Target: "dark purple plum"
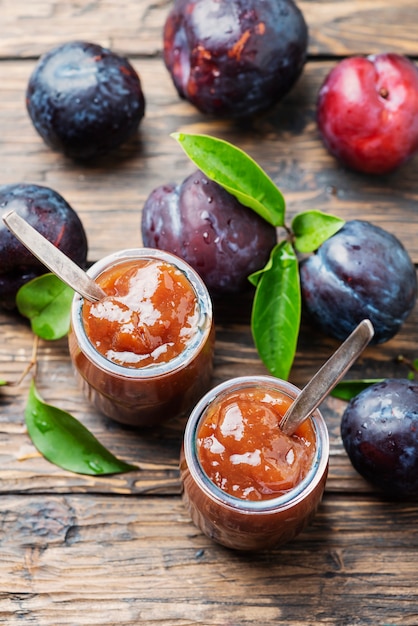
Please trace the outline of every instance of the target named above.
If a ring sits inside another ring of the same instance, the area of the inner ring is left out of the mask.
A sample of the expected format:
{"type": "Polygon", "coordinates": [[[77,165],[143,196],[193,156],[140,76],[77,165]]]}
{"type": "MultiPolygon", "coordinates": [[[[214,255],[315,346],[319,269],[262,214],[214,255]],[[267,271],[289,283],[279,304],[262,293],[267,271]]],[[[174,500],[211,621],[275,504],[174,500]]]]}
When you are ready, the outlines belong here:
{"type": "Polygon", "coordinates": [[[304,308],[311,320],[327,334],[341,340],[345,339],[361,320],[367,318],[373,323],[375,334],[372,343],[386,342],[397,333],[415,305],[417,294],[417,278],[414,266],[404,246],[394,235],[366,221],[354,220],[347,222],[338,232],[321,245],[317,252],[300,263],[301,286],[304,308]]]}
{"type": "MultiPolygon", "coordinates": [[[[80,219],[75,211],[62,196],[55,191],[47,187],[31,184],[20,183],[0,186],[0,217],[12,209],[81,267],[85,268],[88,248],[86,234],[80,219]]],[[[49,271],[46,267],[37,260],[17,239],[8,229],[1,218],[0,221],[0,305],[7,309],[14,309],[16,305],[15,299],[17,291],[22,285],[36,277],[49,271]]]]}
{"type": "Polygon", "coordinates": [[[142,238],[144,245],[169,251],[186,260],[200,275],[212,293],[233,293],[244,290],[245,286],[250,284],[247,279],[249,274],[264,267],[277,240],[275,228],[269,224],[250,209],[244,206],[233,196],[216,183],[207,178],[201,171],[197,170],[179,185],[169,184],[157,188],[150,194],[144,206],[142,216],[142,238]]]}
{"type": "Polygon", "coordinates": [[[54,48],[41,57],[31,76],[27,87],[26,98],[27,110],[35,128],[48,146],[74,159],[90,159],[115,149],[134,135],[145,112],[145,101],[138,74],[127,59],[97,44],[80,41],[72,41],[54,48]]]}
{"type": "Polygon", "coordinates": [[[293,0],[264,0],[260,3],[253,0],[175,0],[164,26],[164,60],[178,93],[205,114],[234,118],[247,117],[269,108],[290,91],[302,72],[306,58],[308,31],[303,15],[293,0]]]}
{"type": "Polygon", "coordinates": [[[341,426],[341,434],[345,449],[355,469],[367,480],[382,490],[390,497],[401,499],[418,497],[418,382],[402,379],[388,379],[367,388],[350,401],[343,415],[341,426]]]}

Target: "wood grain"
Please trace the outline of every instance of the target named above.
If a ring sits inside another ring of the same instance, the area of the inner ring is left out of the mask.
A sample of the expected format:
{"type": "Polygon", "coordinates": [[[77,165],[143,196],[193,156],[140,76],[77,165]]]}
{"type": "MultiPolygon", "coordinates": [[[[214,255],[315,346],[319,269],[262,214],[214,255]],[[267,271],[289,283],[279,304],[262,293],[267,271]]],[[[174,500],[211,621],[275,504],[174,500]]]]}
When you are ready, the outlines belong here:
{"type": "Polygon", "coordinates": [[[218,546],[197,532],[177,498],[139,498],[97,496],[93,498],[65,495],[31,499],[8,496],[2,498],[0,538],[4,563],[0,570],[0,619],[11,626],[23,623],[35,623],[43,626],[112,624],[217,625],[254,624],[268,626],[275,624],[306,625],[326,624],[353,625],[415,624],[418,613],[416,555],[418,539],[408,531],[416,519],[415,507],[396,505],[358,496],[347,498],[325,497],[313,525],[307,529],[284,551],[276,550],[254,555],[235,553],[218,546]]]}
{"type": "MultiPolygon", "coordinates": [[[[321,405],[330,433],[330,469],[324,499],[312,526],[283,549],[252,555],[230,552],[211,542],[193,526],[181,501],[178,460],[186,416],[168,423],[158,431],[138,432],[110,421],[91,408],[74,381],[66,339],[38,344],[36,382],[45,401],[72,413],[118,456],[137,465],[138,470],[117,476],[91,477],[65,472],[42,458],[30,442],[23,418],[31,374],[15,385],[32,357],[33,337],[27,322],[15,313],[0,311],[0,379],[11,383],[0,392],[0,624],[48,626],[130,625],[201,626],[318,626],[415,626],[418,622],[417,505],[411,502],[388,502],[354,471],[344,450],[339,429],[345,403],[330,397],[321,405]]],[[[162,27],[172,2],[165,0],[3,0],[0,48],[0,184],[28,182],[46,185],[61,193],[79,214],[88,233],[90,262],[114,250],[141,245],[140,221],[143,204],[152,189],[169,181],[181,182],[194,168],[170,134],[175,131],[202,132],[225,138],[245,150],[262,165],[285,195],[288,221],[298,212],[314,208],[348,219],[367,219],[397,234],[418,266],[418,156],[389,177],[371,177],[348,171],[335,162],[322,145],[314,120],[317,93],[327,73],[343,55],[396,51],[418,59],[418,3],[414,0],[308,0],[299,2],[309,27],[309,54],[303,75],[291,93],[269,112],[244,125],[203,116],[178,97],[162,60],[162,27]],[[83,167],[48,149],[36,133],[24,108],[26,84],[41,53],[72,38],[97,42],[129,56],[140,76],[146,99],[146,115],[135,138],[112,155],[83,167]]],[[[250,327],[252,291],[240,297],[215,299],[216,342],[213,384],[238,375],[267,373],[254,348],[250,327]]],[[[398,357],[417,359],[418,306],[397,336],[382,346],[368,347],[349,373],[350,378],[405,377],[410,370],[398,357]]],[[[339,345],[303,320],[291,381],[302,387],[339,345]]]]}
{"type": "MultiPolygon", "coordinates": [[[[11,57],[24,58],[37,57],[52,47],[61,43],[65,40],[80,39],[90,40],[130,56],[154,56],[161,53],[163,24],[172,4],[171,0],[105,0],[101,1],[83,0],[32,0],[28,2],[12,0],[2,0],[3,35],[0,41],[0,57],[7,59],[11,57]]],[[[390,0],[334,0],[304,1],[300,0],[297,4],[303,13],[309,28],[309,54],[321,56],[341,56],[356,53],[366,54],[390,51],[406,53],[412,56],[418,56],[418,45],[415,26],[418,21],[418,8],[415,0],[399,0],[395,3],[390,0]]]]}
{"type": "MultiPolygon", "coordinates": [[[[38,350],[37,387],[46,402],[69,412],[87,426],[106,447],[119,457],[140,467],[137,472],[110,477],[90,477],[72,474],[59,469],[37,454],[26,432],[23,415],[31,377],[27,376],[19,386],[5,387],[0,397],[1,416],[0,429],[0,492],[40,493],[45,492],[153,493],[170,494],[179,492],[178,459],[186,417],[175,420],[156,431],[138,432],[113,422],[97,413],[89,404],[77,386],[72,371],[66,339],[55,342],[41,342],[38,350]]],[[[251,298],[247,296],[243,301],[215,306],[216,329],[214,385],[235,376],[267,373],[256,352],[249,327],[251,298]],[[240,318],[240,323],[234,322],[234,309],[240,318]]],[[[380,346],[369,346],[348,373],[347,378],[378,378],[407,376],[409,370],[405,364],[398,363],[396,357],[401,354],[411,360],[416,357],[416,330],[418,322],[418,309],[412,315],[395,339],[380,346]]],[[[355,473],[343,449],[338,428],[346,403],[329,397],[321,407],[331,435],[331,463],[327,489],[336,492],[371,489],[355,473]]],[[[3,340],[0,346],[0,360],[3,378],[11,382],[17,381],[31,357],[33,341],[32,335],[26,323],[17,317],[2,313],[0,317],[0,330],[3,340]]],[[[339,342],[325,337],[305,322],[301,329],[299,345],[290,379],[296,385],[302,388],[338,346],[339,342]]]]}
{"type": "Polygon", "coordinates": [[[117,249],[141,245],[140,216],[145,200],[154,188],[172,181],[179,183],[195,168],[169,133],[177,131],[206,133],[228,140],[249,153],[267,172],[282,191],[286,199],[288,222],[297,213],[314,208],[348,219],[368,219],[393,232],[404,244],[414,261],[418,263],[418,240],[410,225],[417,220],[418,194],[416,184],[417,157],[395,173],[385,177],[366,176],[341,168],[326,151],[319,137],[315,121],[315,104],[317,92],[333,62],[308,63],[303,76],[289,96],[270,112],[243,126],[236,123],[206,118],[178,99],[161,59],[144,59],[134,64],[140,74],[147,100],[146,114],[136,138],[121,148],[119,152],[87,166],[79,165],[52,151],[44,144],[34,129],[26,112],[24,97],[27,81],[35,62],[9,61],[0,64],[0,82],[4,93],[0,113],[0,131],[2,139],[2,167],[0,171],[0,184],[27,182],[47,185],[60,193],[80,215],[89,238],[89,259],[93,261],[117,249]]]}

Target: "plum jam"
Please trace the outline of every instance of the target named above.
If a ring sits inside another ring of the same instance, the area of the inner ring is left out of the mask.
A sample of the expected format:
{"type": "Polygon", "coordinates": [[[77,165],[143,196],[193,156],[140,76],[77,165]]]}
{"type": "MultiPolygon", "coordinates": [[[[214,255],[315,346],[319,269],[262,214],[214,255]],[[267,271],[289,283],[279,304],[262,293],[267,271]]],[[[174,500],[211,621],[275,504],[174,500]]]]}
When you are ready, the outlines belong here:
{"type": "Polygon", "coordinates": [[[73,303],[69,340],[70,354],[77,374],[89,398],[101,412],[117,421],[135,426],[154,426],[187,412],[210,385],[212,371],[214,332],[211,302],[206,287],[195,271],[186,263],[177,257],[166,252],[144,248],[123,251],[109,256],[92,266],[89,273],[102,288],[106,295],[100,302],[88,302],[76,293],[73,303]]]}
{"type": "Polygon", "coordinates": [[[269,376],[248,376],[233,379],[215,387],[202,398],[191,413],[186,427],[180,462],[184,501],[194,522],[207,536],[227,547],[242,550],[260,550],[280,545],[296,537],[312,519],[322,498],[328,471],[329,446],[327,428],[318,410],[289,437],[280,430],[280,422],[287,409],[300,390],[289,383],[269,376]]]}
{"type": "Polygon", "coordinates": [[[198,433],[197,443],[198,455],[201,466],[210,479],[221,489],[238,498],[253,500],[270,499],[284,494],[301,482],[311,467],[315,449],[315,435],[312,423],[308,421],[301,425],[294,435],[288,437],[280,429],[280,422],[292,400],[275,390],[267,391],[254,387],[232,393],[210,407],[198,433]]]}
{"type": "Polygon", "coordinates": [[[83,306],[83,323],[90,340],[98,351],[110,360],[128,367],[144,367],[154,363],[167,362],[178,356],[184,350],[197,328],[199,312],[196,294],[192,286],[181,271],[171,264],[154,259],[142,259],[121,263],[106,270],[95,279],[108,296],[97,303],[85,302],[83,306]]]}

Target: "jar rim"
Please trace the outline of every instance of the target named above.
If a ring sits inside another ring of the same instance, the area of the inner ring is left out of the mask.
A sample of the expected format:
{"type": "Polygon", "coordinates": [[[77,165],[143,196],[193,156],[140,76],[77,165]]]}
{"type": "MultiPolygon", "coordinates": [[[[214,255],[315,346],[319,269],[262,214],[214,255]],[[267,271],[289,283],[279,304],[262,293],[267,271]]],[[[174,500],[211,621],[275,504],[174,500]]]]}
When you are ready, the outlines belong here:
{"type": "Polygon", "coordinates": [[[231,509],[249,513],[273,513],[293,506],[313,491],[322,478],[329,461],[329,438],[327,426],[322,415],[318,409],[309,417],[313,426],[316,438],[316,445],[315,454],[310,468],[305,477],[293,488],[281,495],[270,499],[256,500],[245,500],[232,495],[219,488],[209,477],[204,470],[198,458],[196,443],[197,433],[205,415],[206,410],[215,399],[232,391],[257,387],[279,391],[293,399],[302,391],[292,383],[267,375],[247,376],[233,378],[220,383],[205,394],[196,405],[190,415],[185,428],[183,443],[184,456],[190,473],[198,486],[209,498],[231,509]]]}
{"type": "Polygon", "coordinates": [[[123,378],[148,379],[168,375],[188,365],[204,345],[211,330],[213,319],[212,301],[206,286],[197,272],[185,261],[179,257],[169,252],[156,249],[143,247],[126,249],[109,254],[93,264],[86,272],[93,279],[109,267],[120,264],[133,259],[150,260],[158,260],[170,264],[183,273],[188,280],[194,290],[199,311],[199,319],[196,331],[182,352],[169,361],[151,364],[143,367],[136,368],[115,363],[96,350],[87,335],[82,318],[82,310],[85,299],[79,293],[74,294],[71,310],[71,325],[80,349],[86,357],[94,362],[96,366],[106,372],[123,378]]]}

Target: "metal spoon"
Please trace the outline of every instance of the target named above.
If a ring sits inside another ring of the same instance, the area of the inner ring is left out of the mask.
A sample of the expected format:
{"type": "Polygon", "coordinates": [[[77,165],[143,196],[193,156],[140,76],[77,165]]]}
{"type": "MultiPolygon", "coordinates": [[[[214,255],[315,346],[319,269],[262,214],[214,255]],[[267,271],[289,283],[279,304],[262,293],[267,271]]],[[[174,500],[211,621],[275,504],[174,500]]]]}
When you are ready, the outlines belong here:
{"type": "Polygon", "coordinates": [[[290,435],[313,413],[341,379],[352,364],[358,357],[371,340],[374,334],[374,329],[370,320],[364,319],[328,360],[304,388],[286,412],[280,424],[281,429],[285,434],[290,435]]]}
{"type": "Polygon", "coordinates": [[[3,216],[4,223],[20,242],[52,272],[57,276],[65,283],[85,298],[91,301],[99,301],[107,294],[75,263],[13,210],[3,216]]]}

